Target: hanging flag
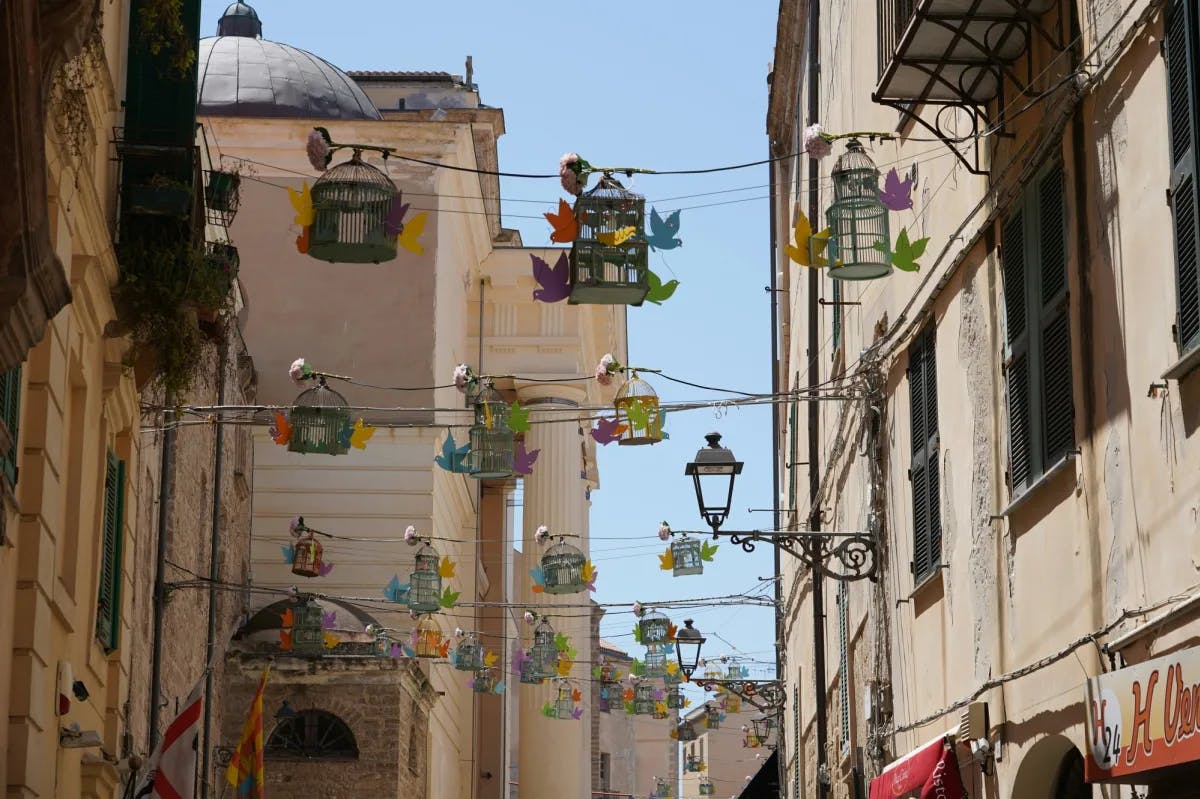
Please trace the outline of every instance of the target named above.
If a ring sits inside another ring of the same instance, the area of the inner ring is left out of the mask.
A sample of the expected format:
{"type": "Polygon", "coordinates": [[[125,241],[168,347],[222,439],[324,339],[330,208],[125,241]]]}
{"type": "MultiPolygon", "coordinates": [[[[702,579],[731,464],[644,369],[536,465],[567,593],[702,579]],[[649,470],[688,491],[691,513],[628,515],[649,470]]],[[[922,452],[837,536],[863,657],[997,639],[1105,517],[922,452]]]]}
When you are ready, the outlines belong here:
{"type": "Polygon", "coordinates": [[[158,744],[150,756],[145,773],[141,778],[133,795],[135,799],[192,799],[194,794],[198,747],[197,743],[204,702],[203,686],[204,682],[203,676],[188,696],[181,711],[168,726],[158,744]]]}
{"type": "Polygon", "coordinates": [[[961,780],[957,759],[952,745],[947,744],[943,748],[940,758],[922,788],[920,795],[921,799],[965,799],[965,793],[961,780]]]}
{"type": "Polygon", "coordinates": [[[228,783],[234,788],[237,799],[264,799],[263,730],[262,714],[264,689],[269,672],[269,665],[264,671],[252,701],[239,744],[233,753],[226,774],[228,783]]]}

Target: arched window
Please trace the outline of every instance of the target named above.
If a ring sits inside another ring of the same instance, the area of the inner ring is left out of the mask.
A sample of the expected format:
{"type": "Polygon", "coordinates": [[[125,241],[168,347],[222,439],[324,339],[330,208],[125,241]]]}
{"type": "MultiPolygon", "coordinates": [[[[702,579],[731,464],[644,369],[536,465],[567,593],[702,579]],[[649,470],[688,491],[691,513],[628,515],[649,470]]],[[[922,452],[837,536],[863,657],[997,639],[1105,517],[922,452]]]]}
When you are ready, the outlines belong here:
{"type": "Polygon", "coordinates": [[[279,718],[264,747],[264,756],[269,759],[357,759],[359,754],[354,736],[347,724],[334,715],[325,711],[312,709],[297,711],[279,718]]]}

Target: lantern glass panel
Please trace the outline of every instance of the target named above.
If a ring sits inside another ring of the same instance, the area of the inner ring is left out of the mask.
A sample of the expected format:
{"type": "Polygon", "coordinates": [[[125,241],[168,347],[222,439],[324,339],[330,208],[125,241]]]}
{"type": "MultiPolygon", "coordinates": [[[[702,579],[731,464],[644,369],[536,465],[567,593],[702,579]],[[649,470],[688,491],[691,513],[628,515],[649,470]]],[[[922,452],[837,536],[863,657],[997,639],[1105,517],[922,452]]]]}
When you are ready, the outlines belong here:
{"type": "Polygon", "coordinates": [[[293,453],[340,455],[349,451],[348,437],[344,432],[351,424],[346,398],[326,385],[325,378],[321,377],[317,386],[306,390],[297,396],[291,409],[288,420],[293,429],[288,442],[288,450],[293,453]]]}
{"type": "Polygon", "coordinates": [[[551,594],[561,594],[578,593],[587,589],[587,583],[583,580],[582,571],[587,559],[581,550],[564,541],[560,540],[552,546],[541,558],[541,564],[544,581],[544,592],[551,594]]]}
{"type": "Polygon", "coordinates": [[[674,540],[670,546],[673,558],[673,576],[683,576],[699,574],[703,574],[703,563],[701,559],[702,542],[695,538],[685,537],[674,540]]]}
{"type": "Polygon", "coordinates": [[[388,231],[388,216],[398,192],[389,178],[379,169],[362,161],[357,151],[351,160],[330,168],[316,182],[311,190],[314,218],[309,234],[309,256],[330,262],[353,263],[378,263],[394,259],[397,253],[397,235],[388,231]]]}
{"type": "Polygon", "coordinates": [[[668,639],[670,620],[663,614],[652,610],[639,620],[639,631],[642,644],[648,646],[666,643],[668,639]]]}

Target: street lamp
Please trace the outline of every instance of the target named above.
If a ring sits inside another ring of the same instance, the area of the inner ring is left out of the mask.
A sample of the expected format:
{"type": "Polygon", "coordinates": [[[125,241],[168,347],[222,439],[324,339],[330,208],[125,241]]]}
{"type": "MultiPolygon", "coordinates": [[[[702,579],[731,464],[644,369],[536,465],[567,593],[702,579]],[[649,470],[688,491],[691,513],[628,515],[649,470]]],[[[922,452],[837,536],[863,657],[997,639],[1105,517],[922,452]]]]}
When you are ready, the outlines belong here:
{"type": "Polygon", "coordinates": [[[765,745],[769,739],[775,727],[776,720],[774,716],[764,715],[764,716],[752,719],[753,733],[755,738],[760,745],[765,745]]]}
{"type": "Polygon", "coordinates": [[[700,648],[706,640],[699,631],[694,628],[692,619],[685,619],[684,628],[676,633],[675,641],[677,655],[680,667],[685,676],[691,677],[698,665],[700,648]]]}
{"type": "Polygon", "coordinates": [[[736,476],[742,472],[743,463],[736,460],[730,449],[720,446],[721,434],[714,432],[704,436],[709,445],[698,450],[695,460],[686,465],[685,475],[692,476],[701,516],[712,529],[715,537],[717,531],[727,518],[731,509],[733,488],[736,476]]]}

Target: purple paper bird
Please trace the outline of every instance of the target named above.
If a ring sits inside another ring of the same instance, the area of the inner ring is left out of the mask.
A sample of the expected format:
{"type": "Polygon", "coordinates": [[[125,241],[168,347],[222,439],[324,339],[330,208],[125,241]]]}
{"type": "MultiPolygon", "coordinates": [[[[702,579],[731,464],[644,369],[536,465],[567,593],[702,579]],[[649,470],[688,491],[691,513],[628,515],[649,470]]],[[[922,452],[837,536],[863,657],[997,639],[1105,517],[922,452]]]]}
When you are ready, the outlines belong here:
{"type": "Polygon", "coordinates": [[[550,303],[560,302],[568,297],[570,293],[570,287],[568,281],[569,270],[567,254],[563,251],[552,269],[545,260],[531,254],[533,275],[541,288],[534,290],[532,294],[534,300],[550,303]]]}
{"type": "Polygon", "coordinates": [[[913,207],[913,200],[911,194],[914,179],[910,176],[901,182],[895,166],[889,170],[886,176],[883,190],[878,191],[879,198],[885,207],[892,211],[899,212],[913,207]]]}
{"type": "Polygon", "coordinates": [[[527,476],[532,473],[533,466],[537,459],[540,453],[540,449],[536,449],[531,452],[527,451],[523,440],[517,446],[514,456],[514,463],[513,470],[516,474],[527,476]]]}
{"type": "Polygon", "coordinates": [[[516,676],[520,676],[524,663],[528,661],[529,657],[524,648],[518,646],[514,648],[512,660],[512,673],[516,676]]]}
{"type": "Polygon", "coordinates": [[[658,702],[663,701],[665,697],[665,692],[661,689],[656,689],[653,695],[653,701],[658,702]]]}
{"type": "Polygon", "coordinates": [[[403,203],[402,194],[398,192],[392,201],[385,223],[385,227],[386,231],[389,236],[397,236],[403,231],[403,219],[407,212],[409,204],[403,203]]]}
{"type": "Polygon", "coordinates": [[[571,711],[571,717],[573,720],[577,720],[581,718],[583,711],[583,707],[577,707],[571,711]]]}
{"type": "Polygon", "coordinates": [[[322,629],[333,629],[336,622],[336,611],[323,611],[322,614],[321,623],[322,629]]]}
{"type": "Polygon", "coordinates": [[[390,648],[389,656],[395,659],[400,659],[404,657],[403,647],[398,643],[393,643],[390,648]]]}
{"type": "Polygon", "coordinates": [[[596,426],[589,431],[591,436],[599,445],[606,445],[619,439],[622,431],[618,429],[622,426],[617,418],[608,419],[601,418],[596,420],[596,426]]]}
{"type": "Polygon", "coordinates": [[[318,570],[319,576],[326,576],[332,571],[334,564],[328,562],[322,561],[318,566],[318,570]]]}

